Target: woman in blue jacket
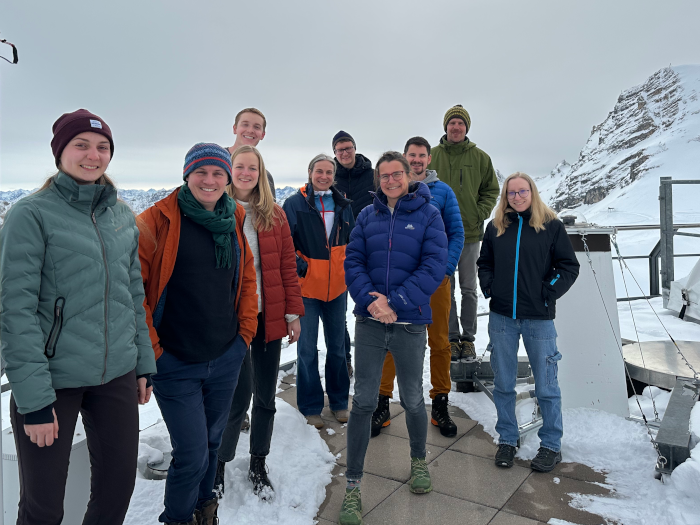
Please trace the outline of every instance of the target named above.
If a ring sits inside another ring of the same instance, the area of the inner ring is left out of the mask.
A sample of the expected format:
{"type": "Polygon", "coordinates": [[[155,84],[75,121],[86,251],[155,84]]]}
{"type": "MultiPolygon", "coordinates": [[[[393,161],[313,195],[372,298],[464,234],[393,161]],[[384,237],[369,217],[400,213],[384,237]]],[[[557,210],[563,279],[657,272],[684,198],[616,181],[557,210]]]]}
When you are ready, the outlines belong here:
{"type": "Polygon", "coordinates": [[[489,330],[492,367],[495,375],[493,394],[498,416],[496,429],[499,434],[499,444],[495,459],[496,466],[508,468],[512,466],[519,434],[515,411],[518,340],[522,336],[534,377],[536,396],[542,412],[543,424],[538,433],[542,444],[530,467],[534,470],[547,472],[552,470],[561,459],[560,446],[563,433],[560,392],[557,379],[558,362],[562,357],[557,348],[554,321],[556,300],[567,292],[578,276],[579,265],[564,226],[553,211],[542,202],[533,179],[522,173],[516,173],[506,178],[494,218],[487,226],[477,264],[481,288],[486,298],[490,298],[489,330]]]}
{"type": "Polygon", "coordinates": [[[383,365],[387,350],[393,355],[398,378],[401,403],[405,410],[411,449],[411,469],[410,490],[415,493],[426,493],[432,490],[426,459],[427,416],[424,403],[422,381],[427,325],[431,323],[430,298],[445,277],[447,258],[447,240],[440,212],[430,204],[431,194],[426,184],[409,180],[410,166],[401,153],[389,151],[381,156],[375,167],[375,185],[379,187],[372,206],[366,206],[359,215],[346,250],[345,275],[349,291],[355,303],[355,392],[348,426],[347,445],[347,487],[339,522],[346,525],[362,523],[360,489],[365,455],[370,436],[371,417],[376,407],[383,365]]]}

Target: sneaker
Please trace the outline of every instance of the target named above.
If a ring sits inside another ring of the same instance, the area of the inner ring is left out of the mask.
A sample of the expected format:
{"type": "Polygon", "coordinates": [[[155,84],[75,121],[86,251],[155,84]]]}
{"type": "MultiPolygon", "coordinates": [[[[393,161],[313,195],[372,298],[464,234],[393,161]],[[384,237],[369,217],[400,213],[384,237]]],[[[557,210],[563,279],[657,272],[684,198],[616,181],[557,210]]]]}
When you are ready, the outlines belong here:
{"type": "Polygon", "coordinates": [[[530,466],[532,470],[543,472],[550,472],[562,459],[561,452],[556,452],[544,447],[540,447],[536,456],[531,462],[530,466]]]}
{"type": "Polygon", "coordinates": [[[476,360],[477,358],[474,342],[464,340],[459,343],[461,348],[461,358],[469,360],[476,360]]]}
{"type": "Polygon", "coordinates": [[[349,360],[345,363],[347,364],[348,375],[351,379],[353,377],[354,371],[352,364],[349,360]]]}
{"type": "Polygon", "coordinates": [[[267,469],[264,456],[257,456],[251,455],[250,465],[248,478],[253,484],[253,493],[258,496],[260,500],[270,502],[274,496],[274,490],[267,475],[267,469]]]}
{"type": "Polygon", "coordinates": [[[361,495],[359,487],[352,489],[347,489],[343,500],[340,512],[339,521],[339,525],[363,525],[361,495]]]}
{"type": "Polygon", "coordinates": [[[419,458],[411,457],[411,477],[409,481],[409,489],[412,493],[421,494],[432,492],[432,485],[430,476],[425,458],[419,458]]]}
{"type": "Polygon", "coordinates": [[[498,449],[495,456],[495,465],[499,467],[507,468],[511,468],[513,465],[513,460],[516,453],[516,447],[506,444],[499,444],[498,449]]]}
{"type": "Polygon", "coordinates": [[[349,418],[349,412],[347,409],[343,409],[345,410],[332,411],[333,414],[336,419],[339,423],[347,423],[347,422],[349,418]]]}
{"type": "Polygon", "coordinates": [[[324,428],[325,424],[323,420],[320,415],[315,415],[305,416],[306,420],[307,420],[307,424],[311,425],[318,429],[324,428]]]}
{"type": "Polygon", "coordinates": [[[219,504],[217,498],[215,497],[204,502],[201,509],[196,509],[194,515],[195,523],[198,525],[219,525],[219,520],[217,516],[217,511],[219,504]]]}
{"type": "Polygon", "coordinates": [[[219,458],[217,461],[217,468],[215,476],[214,485],[213,489],[219,500],[223,498],[224,494],[225,474],[225,467],[226,463],[219,458]]]}
{"type": "Polygon", "coordinates": [[[438,394],[433,401],[431,413],[431,421],[433,425],[438,427],[442,435],[446,437],[454,437],[457,433],[457,426],[448,414],[448,394],[438,394]]]}
{"type": "Polygon", "coordinates": [[[246,432],[249,430],[250,426],[250,421],[249,416],[246,412],[246,414],[241,426],[241,430],[242,432],[246,432]]]}
{"type": "Polygon", "coordinates": [[[453,362],[458,362],[461,357],[462,350],[459,342],[450,342],[451,360],[453,362]]]}
{"type": "Polygon", "coordinates": [[[379,394],[378,399],[378,404],[372,416],[371,423],[371,437],[374,437],[378,436],[382,428],[389,426],[391,422],[390,418],[389,401],[390,397],[379,394]]]}

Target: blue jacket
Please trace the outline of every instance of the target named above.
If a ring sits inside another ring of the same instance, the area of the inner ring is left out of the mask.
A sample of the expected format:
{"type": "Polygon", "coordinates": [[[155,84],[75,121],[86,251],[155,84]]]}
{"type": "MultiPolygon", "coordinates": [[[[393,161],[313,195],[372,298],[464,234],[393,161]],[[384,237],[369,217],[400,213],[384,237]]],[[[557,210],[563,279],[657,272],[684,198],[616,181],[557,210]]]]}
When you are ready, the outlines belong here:
{"type": "Polygon", "coordinates": [[[426,177],[422,182],[428,186],[432,197],[431,202],[440,212],[443,220],[448,241],[448,254],[446,276],[450,277],[455,273],[464,243],[464,229],[457,199],[454,192],[450,186],[444,182],[440,181],[436,171],[428,169],[426,177]]]}
{"type": "Polygon", "coordinates": [[[409,186],[409,193],[398,201],[393,214],[388,209],[386,196],[379,190],[374,196],[374,204],[363,209],[360,213],[346,249],[345,270],[346,284],[355,303],[354,314],[371,318],[367,308],[375,299],[369,292],[378,292],[387,296],[388,302],[397,314],[397,321],[418,324],[432,324],[430,298],[444,279],[447,259],[447,239],[439,211],[430,205],[431,195],[427,186],[420,182],[412,182],[409,186]]]}

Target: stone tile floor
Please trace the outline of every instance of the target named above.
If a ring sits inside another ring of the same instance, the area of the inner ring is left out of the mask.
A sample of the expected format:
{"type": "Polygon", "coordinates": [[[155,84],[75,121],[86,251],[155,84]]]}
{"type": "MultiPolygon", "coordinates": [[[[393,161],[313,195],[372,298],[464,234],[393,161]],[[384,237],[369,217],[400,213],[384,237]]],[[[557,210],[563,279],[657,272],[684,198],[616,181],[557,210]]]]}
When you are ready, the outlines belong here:
{"type": "MultiPolygon", "coordinates": [[[[493,458],[496,448],[491,437],[465,413],[456,407],[450,407],[450,413],[459,429],[455,438],[444,438],[428,419],[427,455],[434,491],[425,495],[410,494],[407,484],[410,468],[408,437],[403,410],[398,403],[391,403],[392,422],[378,437],[371,439],[367,453],[362,487],[364,520],[367,525],[421,524],[432,525],[538,525],[554,518],[581,525],[596,525],[605,523],[602,517],[569,507],[570,493],[591,494],[607,494],[607,490],[597,484],[605,482],[605,476],[581,464],[563,463],[549,474],[531,472],[529,462],[518,460],[512,469],[500,469],[494,465],[493,458]]],[[[319,509],[317,520],[320,525],[336,524],[345,489],[345,473],[346,427],[335,421],[327,407],[322,414],[327,427],[336,431],[331,435],[321,429],[320,434],[333,454],[341,453],[333,472],[333,481],[326,488],[326,498],[319,509]]],[[[296,378],[292,374],[284,379],[279,397],[296,407],[296,378]]]]}

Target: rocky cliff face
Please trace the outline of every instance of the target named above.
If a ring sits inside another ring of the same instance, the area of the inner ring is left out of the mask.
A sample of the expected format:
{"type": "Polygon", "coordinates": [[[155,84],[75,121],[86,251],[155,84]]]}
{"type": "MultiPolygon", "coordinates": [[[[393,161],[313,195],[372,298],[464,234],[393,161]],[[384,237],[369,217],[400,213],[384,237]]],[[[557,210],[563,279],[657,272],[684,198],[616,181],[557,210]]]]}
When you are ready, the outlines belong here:
{"type": "Polygon", "coordinates": [[[557,210],[599,203],[615,192],[619,195],[621,190],[633,184],[653,169],[656,177],[662,175],[678,177],[684,174],[667,170],[671,165],[677,167],[673,161],[687,155],[688,146],[694,147],[696,152],[700,149],[700,104],[697,99],[700,88],[700,66],[681,66],[676,68],[664,68],[653,74],[645,83],[622,92],[613,109],[602,123],[593,127],[591,134],[577,161],[571,165],[565,162],[561,163],[552,171],[550,178],[559,180],[549,202],[557,210]]]}

